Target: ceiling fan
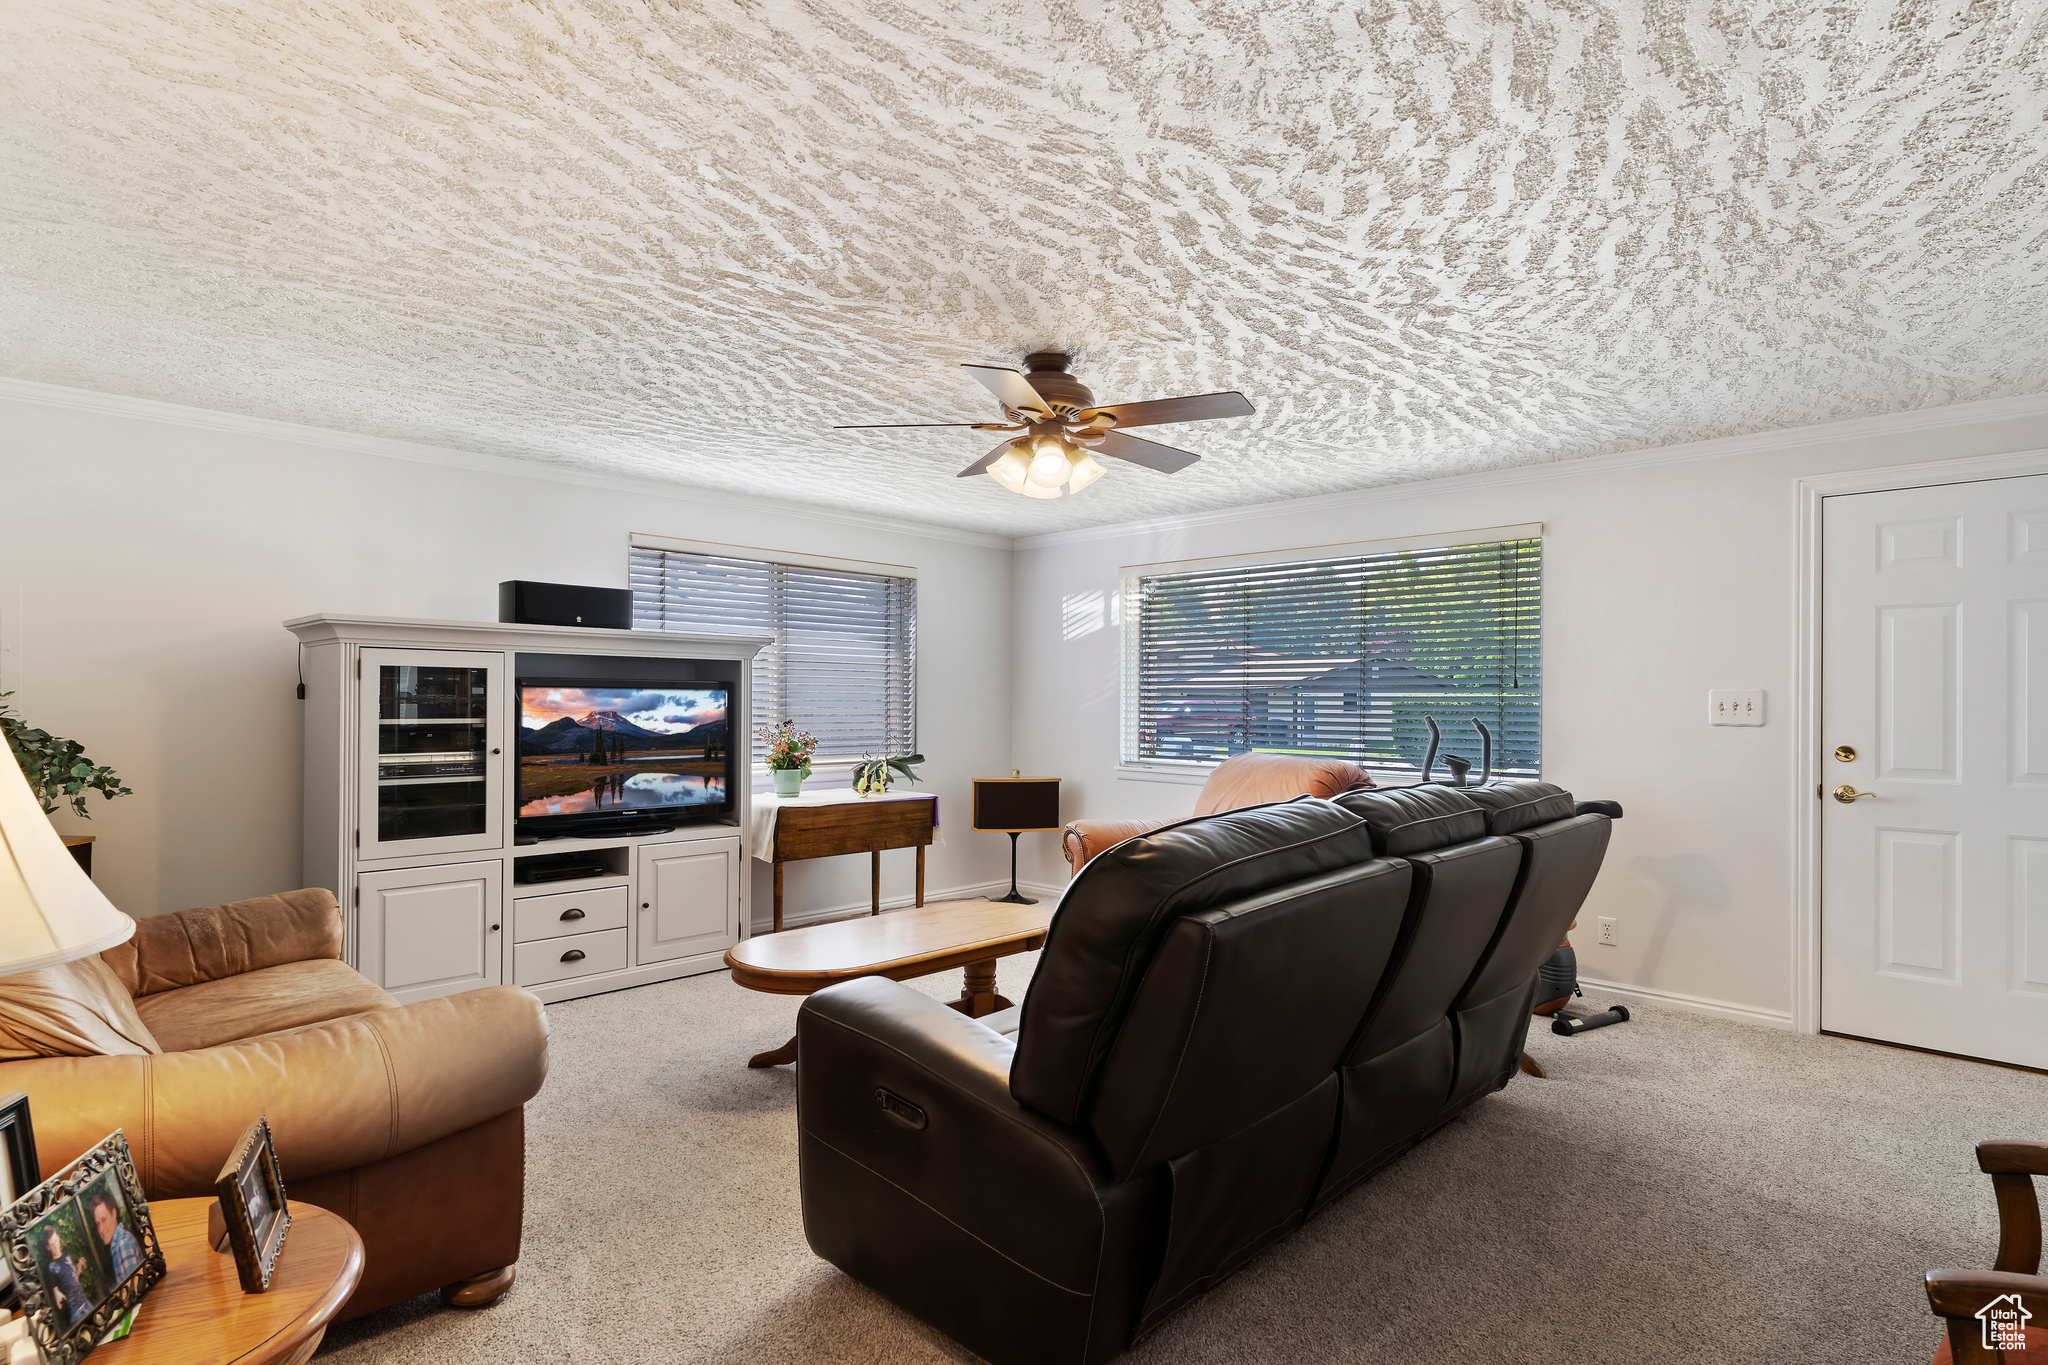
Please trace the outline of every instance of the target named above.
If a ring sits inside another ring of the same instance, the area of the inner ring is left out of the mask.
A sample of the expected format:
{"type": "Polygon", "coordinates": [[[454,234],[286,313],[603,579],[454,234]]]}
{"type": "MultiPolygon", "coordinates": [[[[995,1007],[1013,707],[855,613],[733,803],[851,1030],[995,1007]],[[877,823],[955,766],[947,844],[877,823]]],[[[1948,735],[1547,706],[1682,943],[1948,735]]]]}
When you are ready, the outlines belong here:
{"type": "Polygon", "coordinates": [[[1029,497],[1051,499],[1083,490],[1106,472],[1094,456],[1100,454],[1172,474],[1198,461],[1199,455],[1126,434],[1123,428],[1251,415],[1256,410],[1241,393],[1227,392],[1097,406],[1092,391],[1067,372],[1072,358],[1063,352],[1036,352],[1024,357],[1025,373],[1005,367],[970,364],[962,366],[1000,401],[1006,420],[1000,423],[917,423],[840,426],[840,430],[958,427],[987,431],[1020,432],[960,472],[961,478],[986,472],[1006,488],[1029,497]]]}

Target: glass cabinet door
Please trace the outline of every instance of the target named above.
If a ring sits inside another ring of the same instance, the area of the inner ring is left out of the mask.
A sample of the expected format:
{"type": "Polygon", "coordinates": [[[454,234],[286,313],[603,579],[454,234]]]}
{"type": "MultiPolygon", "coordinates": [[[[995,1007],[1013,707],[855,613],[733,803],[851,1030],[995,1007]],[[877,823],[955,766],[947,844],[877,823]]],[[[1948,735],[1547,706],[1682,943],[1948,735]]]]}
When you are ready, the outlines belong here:
{"type": "Polygon", "coordinates": [[[362,651],[361,694],[363,725],[361,808],[359,812],[361,858],[440,853],[500,847],[503,827],[501,708],[503,655],[367,648],[362,651]]]}

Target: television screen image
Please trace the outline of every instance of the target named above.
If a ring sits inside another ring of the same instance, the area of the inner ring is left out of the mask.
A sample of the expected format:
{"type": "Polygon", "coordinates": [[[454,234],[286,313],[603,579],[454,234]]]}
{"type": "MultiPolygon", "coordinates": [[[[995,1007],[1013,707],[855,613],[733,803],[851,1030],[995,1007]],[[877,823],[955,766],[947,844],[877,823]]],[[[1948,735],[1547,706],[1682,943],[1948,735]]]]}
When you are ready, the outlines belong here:
{"type": "Polygon", "coordinates": [[[518,768],[517,815],[523,819],[613,813],[654,813],[725,804],[728,775],[727,692],[722,688],[522,686],[518,768]]]}

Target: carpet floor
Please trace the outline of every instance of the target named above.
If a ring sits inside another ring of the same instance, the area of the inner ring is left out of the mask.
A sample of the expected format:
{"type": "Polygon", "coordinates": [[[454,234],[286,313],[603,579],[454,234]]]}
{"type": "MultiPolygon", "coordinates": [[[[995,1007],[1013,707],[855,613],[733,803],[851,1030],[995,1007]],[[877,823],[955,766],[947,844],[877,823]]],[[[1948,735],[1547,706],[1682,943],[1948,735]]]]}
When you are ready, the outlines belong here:
{"type": "MultiPolygon", "coordinates": [[[[1126,1359],[1147,1362],[1595,1362],[1673,1365],[1789,1360],[1865,1365],[1927,1361],[1938,1336],[1919,1279],[1932,1266],[1990,1267],[1997,1233],[1989,1179],[1976,1171],[1972,1144],[1985,1137],[2048,1137],[2048,1077],[1648,1008],[1629,1023],[1570,1039],[1532,1029],[1531,1048],[1552,1079],[1517,1078],[1152,1334],[1126,1359]]],[[[605,1365],[647,1362],[967,1362],[974,1356],[811,1255],[800,1231],[792,1070],[747,1071],[744,1058],[788,1037],[798,1001],[745,992],[720,973],[552,1006],[552,1074],[529,1110],[526,1234],[517,1287],[495,1308],[464,1314],[425,1297],[333,1329],[318,1358],[329,1365],[605,1365]]],[[[1005,960],[999,988],[1020,1000],[1035,957],[1005,960]]],[[[957,973],[916,983],[936,996],[958,993],[957,973]]]]}

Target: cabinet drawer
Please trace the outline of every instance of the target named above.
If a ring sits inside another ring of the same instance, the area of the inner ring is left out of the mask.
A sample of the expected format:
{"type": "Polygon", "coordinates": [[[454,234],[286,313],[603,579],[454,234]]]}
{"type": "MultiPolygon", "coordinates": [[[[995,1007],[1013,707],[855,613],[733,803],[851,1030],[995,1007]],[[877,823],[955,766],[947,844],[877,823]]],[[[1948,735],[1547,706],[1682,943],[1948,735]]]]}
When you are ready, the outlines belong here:
{"type": "Polygon", "coordinates": [[[627,929],[619,928],[515,945],[515,982],[521,986],[530,986],[602,972],[623,969],[627,964],[627,929]]]}
{"type": "Polygon", "coordinates": [[[599,887],[593,890],[537,896],[522,896],[514,899],[515,943],[626,927],[628,921],[630,893],[627,886],[599,887]]]}

